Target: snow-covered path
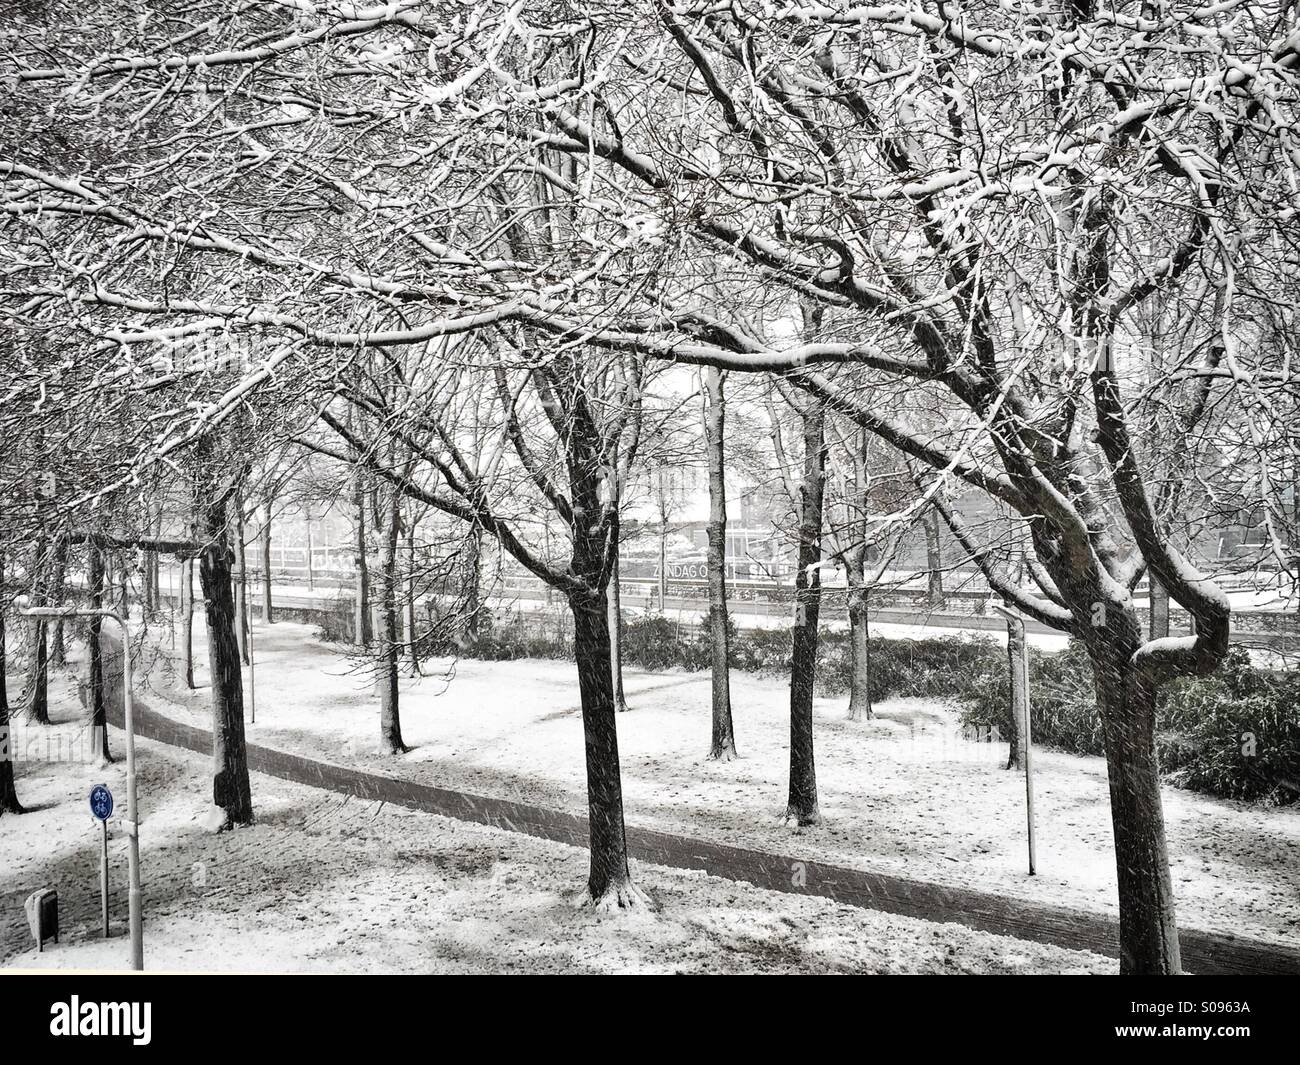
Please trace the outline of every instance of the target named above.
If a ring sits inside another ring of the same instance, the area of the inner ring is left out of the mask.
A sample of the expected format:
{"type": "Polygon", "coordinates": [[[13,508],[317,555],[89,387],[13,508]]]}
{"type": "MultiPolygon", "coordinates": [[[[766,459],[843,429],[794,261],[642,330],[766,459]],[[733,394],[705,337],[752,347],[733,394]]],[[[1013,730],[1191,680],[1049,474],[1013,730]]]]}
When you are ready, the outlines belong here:
{"type": "MultiPolygon", "coordinates": [[[[809,861],[801,855],[768,853],[631,826],[628,830],[629,855],[645,864],[705,872],[711,876],[793,894],[817,896],[852,905],[1078,950],[1116,956],[1119,938],[1117,923],[1095,914],[932,883],[809,861]]],[[[369,802],[385,802],[585,848],[588,832],[586,820],[575,814],[434,787],[395,776],[341,766],[254,744],[248,747],[249,765],[279,779],[319,786],[369,802]]],[[[1182,963],[1187,972],[1227,974],[1300,974],[1300,952],[1274,944],[1182,928],[1182,963]]],[[[203,754],[211,749],[211,734],[137,705],[137,730],[145,736],[203,754]]]]}
{"type": "MultiPolygon", "coordinates": [[[[708,762],[709,675],[628,672],[627,683],[632,710],[618,719],[628,825],[768,852],[1115,916],[1115,878],[1104,761],[1044,751],[1036,758],[1039,876],[1026,877],[1022,780],[1001,768],[1006,746],[965,741],[948,708],[914,699],[882,703],[876,721],[857,725],[844,720],[843,698],[816,700],[817,762],[824,825],[800,832],[783,825],[788,737],[787,688],[781,679],[734,675],[733,702],[741,760],[729,763],[708,762]]],[[[251,742],[426,784],[583,814],[585,809],[581,724],[573,664],[543,661],[447,663],[454,676],[404,680],[401,711],[410,754],[396,760],[378,754],[378,716],[367,679],[338,647],[315,641],[310,625],[256,625],[258,721],[248,729],[251,742]]],[[[1263,808],[1165,788],[1164,801],[1181,925],[1297,945],[1300,922],[1300,810],[1263,808]]],[[[155,708],[200,727],[209,724],[207,690],[178,693],[164,670],[156,669],[149,682],[155,708]]],[[[203,654],[196,657],[200,686],[207,681],[203,654]]]]}
{"type": "MultiPolygon", "coordinates": [[[[637,863],[634,875],[657,902],[658,911],[600,915],[573,907],[573,894],[586,876],[586,853],[579,848],[334,794],[254,773],[258,818],[253,827],[212,836],[201,825],[210,793],[208,759],[144,740],[140,744],[146,967],[153,970],[200,971],[657,973],[662,972],[810,973],[1113,972],[1115,962],[1095,955],[835,904],[823,898],[780,894],[694,873],[637,863]]],[[[7,968],[125,968],[124,839],[116,833],[112,842],[114,937],[103,941],[98,930],[98,828],[85,808],[88,786],[103,779],[120,794],[124,769],[65,760],[20,762],[19,790],[31,813],[0,818],[0,966],[7,968]],[[45,885],[59,889],[63,940],[35,953],[20,906],[27,893],[45,885]]],[[[73,750],[79,727],[68,723],[48,731],[73,750]]]]}

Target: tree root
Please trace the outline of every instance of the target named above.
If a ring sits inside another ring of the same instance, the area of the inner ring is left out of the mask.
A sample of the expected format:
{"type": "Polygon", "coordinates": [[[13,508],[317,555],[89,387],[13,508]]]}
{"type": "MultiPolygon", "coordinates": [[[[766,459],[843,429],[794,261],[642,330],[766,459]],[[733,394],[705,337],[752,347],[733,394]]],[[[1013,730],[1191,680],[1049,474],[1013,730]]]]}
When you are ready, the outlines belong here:
{"type": "Polygon", "coordinates": [[[599,915],[610,915],[625,911],[655,912],[657,907],[652,898],[638,888],[629,880],[609,885],[599,897],[593,898],[589,892],[582,892],[577,901],[577,909],[588,909],[599,915]]]}

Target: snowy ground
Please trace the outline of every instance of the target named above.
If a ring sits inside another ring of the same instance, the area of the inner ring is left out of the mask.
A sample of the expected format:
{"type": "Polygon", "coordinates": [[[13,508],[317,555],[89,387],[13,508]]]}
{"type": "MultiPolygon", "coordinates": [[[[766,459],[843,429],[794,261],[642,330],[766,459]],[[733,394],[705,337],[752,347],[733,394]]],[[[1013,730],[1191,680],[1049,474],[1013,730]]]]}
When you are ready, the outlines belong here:
{"type": "MultiPolygon", "coordinates": [[[[1012,973],[1113,972],[1112,959],[760,889],[698,874],[638,864],[633,875],[655,900],[657,911],[598,915],[573,905],[575,890],[586,877],[586,853],[578,848],[337,795],[255,774],[256,826],[214,836],[201,826],[211,788],[207,759],[143,740],[139,745],[146,958],[149,969],[189,971],[508,972],[1012,973]]],[[[90,784],[105,781],[119,798],[125,794],[124,768],[67,760],[18,762],[18,787],[30,813],[0,818],[0,968],[126,968],[125,841],[117,831],[111,841],[113,936],[101,939],[99,921],[99,832],[85,801],[90,784]],[[22,898],[45,885],[59,890],[62,940],[35,953],[22,915],[22,898]]],[[[51,750],[80,751],[80,725],[59,724],[41,731],[51,750]]],[[[56,718],[76,714],[65,684],[56,718]]]]}
{"type": "MultiPolygon", "coordinates": [[[[1004,770],[1005,745],[973,743],[959,735],[954,713],[938,704],[908,699],[882,703],[872,723],[847,722],[844,697],[816,700],[817,765],[823,825],[797,831],[783,823],[788,759],[788,688],[780,679],[733,675],[733,705],[740,760],[726,764],[706,760],[710,700],[708,674],[626,672],[631,711],[618,719],[626,811],[629,823],[758,849],[1116,914],[1116,889],[1104,761],[1043,751],[1036,756],[1038,876],[1026,876],[1023,778],[1004,770]]],[[[378,755],[378,713],[367,681],[340,648],[315,641],[312,625],[255,625],[258,723],[249,727],[250,740],[445,787],[585,812],[581,722],[574,666],[566,662],[444,663],[455,678],[429,677],[403,682],[402,722],[411,753],[395,760],[378,755]]],[[[1293,943],[1300,939],[1300,810],[1260,808],[1166,788],[1164,798],[1174,882],[1182,925],[1293,943]]],[[[207,690],[176,692],[164,670],[154,669],[150,702],[157,709],[203,725],[209,721],[207,690]]],[[[198,654],[196,681],[207,685],[205,654],[198,654]]],[[[196,647],[201,648],[201,619],[196,617],[196,647]]]]}

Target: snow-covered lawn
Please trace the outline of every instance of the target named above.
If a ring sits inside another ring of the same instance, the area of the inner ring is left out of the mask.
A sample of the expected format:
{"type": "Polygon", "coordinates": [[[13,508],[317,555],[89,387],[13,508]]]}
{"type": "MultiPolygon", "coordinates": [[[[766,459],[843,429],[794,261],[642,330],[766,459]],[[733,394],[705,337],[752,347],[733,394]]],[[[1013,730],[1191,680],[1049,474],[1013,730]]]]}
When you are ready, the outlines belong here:
{"type": "MultiPolygon", "coordinates": [[[[774,893],[698,874],[638,864],[634,875],[659,905],[657,912],[598,914],[573,907],[573,896],[586,875],[586,851],[507,832],[375,804],[255,774],[256,826],[214,836],[201,827],[211,788],[207,758],[142,740],[139,746],[146,962],[150,969],[218,971],[490,972],[927,972],[1112,972],[1115,962],[1098,956],[838,905],[819,898],[774,893]]],[[[104,941],[99,928],[99,828],[89,815],[86,796],[91,783],[106,781],[120,800],[125,791],[122,763],[103,769],[74,760],[20,761],[19,790],[31,813],[0,817],[0,966],[7,968],[126,968],[125,838],[117,831],[111,841],[113,937],[104,941]],[[60,893],[62,941],[36,953],[26,927],[21,901],[32,891],[50,885],[60,893]]],[[[79,751],[79,725],[65,724],[41,730],[50,750],[79,751]]],[[[65,698],[58,716],[77,713],[65,698]]]]}
{"type": "MultiPolygon", "coordinates": [[[[954,712],[933,702],[900,698],[879,705],[874,723],[848,723],[844,697],[816,700],[817,766],[823,825],[798,831],[783,823],[788,760],[788,693],[784,680],[733,674],[733,708],[740,759],[729,764],[707,761],[710,698],[708,674],[628,672],[625,676],[631,711],[618,719],[627,820],[633,824],[790,855],[1116,914],[1116,889],[1104,760],[1041,751],[1035,756],[1038,876],[1027,877],[1023,777],[1004,770],[1005,745],[971,742],[960,735],[954,712]]],[[[446,787],[585,812],[583,741],[574,664],[543,661],[441,663],[455,676],[404,680],[401,719],[410,754],[395,759],[378,755],[378,715],[368,679],[342,648],[314,640],[312,625],[256,623],[257,724],[248,727],[251,741],[446,787]]],[[[1300,810],[1261,808],[1166,788],[1165,809],[1180,921],[1184,926],[1291,942],[1300,938],[1300,810]]],[[[152,707],[201,725],[209,722],[207,690],[179,693],[165,671],[154,668],[152,707]]],[[[196,615],[196,683],[208,682],[200,616],[196,615]]]]}

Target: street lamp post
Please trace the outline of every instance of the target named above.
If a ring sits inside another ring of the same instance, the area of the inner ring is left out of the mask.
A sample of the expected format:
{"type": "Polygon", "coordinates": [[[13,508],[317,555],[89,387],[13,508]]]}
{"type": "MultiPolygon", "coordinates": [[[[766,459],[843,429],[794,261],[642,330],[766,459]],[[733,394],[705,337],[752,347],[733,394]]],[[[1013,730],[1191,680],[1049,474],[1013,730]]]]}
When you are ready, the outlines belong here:
{"type": "Polygon", "coordinates": [[[18,610],[23,617],[98,617],[113,620],[121,627],[123,638],[123,660],[124,724],[126,736],[127,783],[127,809],[124,824],[128,836],[129,927],[131,946],[131,968],[137,971],[143,970],[143,948],[139,848],[139,823],[136,784],[132,690],[132,663],[128,622],[122,615],[110,609],[63,607],[29,607],[18,610]]]}

